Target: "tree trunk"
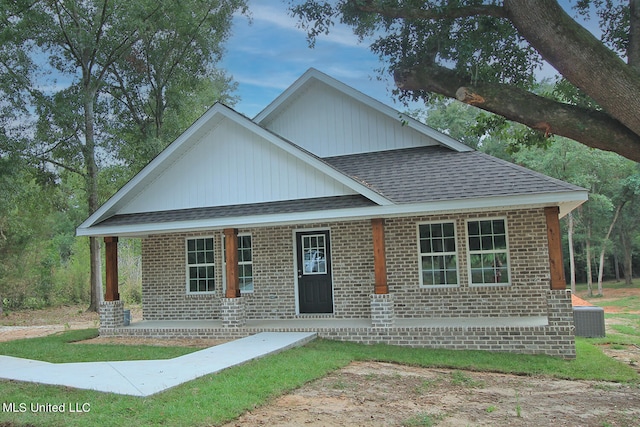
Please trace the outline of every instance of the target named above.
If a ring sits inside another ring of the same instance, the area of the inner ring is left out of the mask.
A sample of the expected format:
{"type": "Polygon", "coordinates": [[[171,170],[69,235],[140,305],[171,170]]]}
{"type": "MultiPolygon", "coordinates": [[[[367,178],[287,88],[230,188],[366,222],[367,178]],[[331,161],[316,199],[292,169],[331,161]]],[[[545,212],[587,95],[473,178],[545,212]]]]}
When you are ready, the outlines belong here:
{"type": "MultiPolygon", "coordinates": [[[[85,130],[85,143],[83,150],[85,165],[87,171],[85,181],[88,201],[89,215],[93,214],[99,207],[98,184],[98,170],[96,162],[95,152],[94,126],[95,122],[94,110],[95,92],[85,86],[84,108],[85,130]]],[[[91,285],[91,299],[88,311],[98,312],[103,293],[101,266],[101,241],[96,237],[90,237],[90,264],[91,272],[90,277],[91,285]]]]}
{"type": "Polygon", "coordinates": [[[568,240],[569,252],[570,274],[571,291],[574,295],[576,292],[576,281],[575,260],[575,256],[573,243],[574,227],[574,221],[573,214],[569,212],[568,217],[568,240]]]}
{"type": "Polygon", "coordinates": [[[590,242],[591,238],[591,227],[588,223],[587,228],[587,238],[585,243],[586,249],[586,266],[588,295],[593,297],[593,285],[592,276],[591,253],[591,246],[590,242]]]}
{"type": "Polygon", "coordinates": [[[631,238],[628,233],[624,232],[624,230],[621,230],[620,237],[620,246],[623,251],[623,274],[625,281],[625,285],[630,286],[632,285],[632,254],[633,252],[631,238]]]}
{"type": "Polygon", "coordinates": [[[598,285],[598,295],[601,296],[603,295],[603,290],[602,283],[603,279],[604,261],[607,243],[608,243],[611,233],[619,216],[620,212],[623,207],[625,203],[623,201],[616,209],[614,216],[606,234],[603,240],[599,260],[598,285]]]}

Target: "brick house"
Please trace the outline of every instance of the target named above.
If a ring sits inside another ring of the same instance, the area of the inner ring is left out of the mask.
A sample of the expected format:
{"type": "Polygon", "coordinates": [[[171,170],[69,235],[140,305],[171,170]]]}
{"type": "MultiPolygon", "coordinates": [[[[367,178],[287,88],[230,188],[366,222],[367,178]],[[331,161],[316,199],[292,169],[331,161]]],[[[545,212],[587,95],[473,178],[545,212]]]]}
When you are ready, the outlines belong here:
{"type": "Polygon", "coordinates": [[[252,120],[217,103],[78,228],[77,235],[104,236],[106,251],[106,296],[101,308],[100,334],[235,338],[266,330],[313,330],[323,337],[369,343],[382,342],[398,345],[550,354],[568,358],[575,357],[573,315],[563,276],[559,219],[588,199],[586,190],[475,151],[312,68],[252,120]],[[142,238],[143,322],[124,327],[117,275],[117,239],[122,236],[142,238]]]}

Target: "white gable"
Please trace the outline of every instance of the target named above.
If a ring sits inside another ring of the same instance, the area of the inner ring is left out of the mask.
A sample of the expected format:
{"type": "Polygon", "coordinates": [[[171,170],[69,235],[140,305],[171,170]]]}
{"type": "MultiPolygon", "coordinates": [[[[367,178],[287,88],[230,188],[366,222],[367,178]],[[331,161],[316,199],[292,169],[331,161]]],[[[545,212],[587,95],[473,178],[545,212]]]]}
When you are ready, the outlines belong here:
{"type": "Polygon", "coordinates": [[[178,158],[160,175],[132,200],[119,210],[120,214],[232,205],[355,194],[353,190],[297,158],[232,120],[223,120],[218,126],[192,145],[191,149],[178,158]]]}
{"type": "Polygon", "coordinates": [[[436,145],[444,145],[458,151],[468,151],[468,147],[442,134],[315,70],[311,69],[284,93],[254,119],[266,128],[319,156],[324,157],[436,145]]]}
{"type": "Polygon", "coordinates": [[[360,194],[374,202],[383,205],[392,204],[387,199],[367,186],[336,170],[324,161],[257,125],[245,117],[221,104],[216,104],[76,229],[79,235],[91,235],[90,229],[105,220],[116,215],[197,208],[261,203],[360,194]]]}

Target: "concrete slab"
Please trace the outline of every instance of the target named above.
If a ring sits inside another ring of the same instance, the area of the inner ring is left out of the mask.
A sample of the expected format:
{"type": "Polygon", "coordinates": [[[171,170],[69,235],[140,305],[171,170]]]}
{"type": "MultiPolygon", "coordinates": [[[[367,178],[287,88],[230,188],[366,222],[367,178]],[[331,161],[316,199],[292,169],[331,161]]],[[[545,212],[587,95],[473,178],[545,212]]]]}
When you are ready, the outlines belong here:
{"type": "Polygon", "coordinates": [[[304,344],[314,339],[317,335],[312,332],[265,332],[202,350],[172,359],[160,360],[66,363],[51,363],[0,355],[0,378],[54,385],[58,385],[142,397],[151,395],[197,378],[271,354],[304,344]]]}

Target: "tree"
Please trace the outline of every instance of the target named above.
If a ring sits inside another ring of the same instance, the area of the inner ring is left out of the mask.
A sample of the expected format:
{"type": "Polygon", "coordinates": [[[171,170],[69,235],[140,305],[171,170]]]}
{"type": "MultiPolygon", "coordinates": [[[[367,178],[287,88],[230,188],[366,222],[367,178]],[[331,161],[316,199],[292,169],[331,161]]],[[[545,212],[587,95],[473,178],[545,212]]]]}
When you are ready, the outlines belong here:
{"type": "Polygon", "coordinates": [[[615,152],[635,161],[640,161],[640,65],[640,1],[630,0],[627,4],[614,0],[580,0],[575,7],[578,13],[589,17],[593,8],[599,17],[603,40],[598,39],[573,18],[554,0],[506,0],[500,1],[452,0],[341,0],[330,2],[315,0],[297,1],[291,0],[291,10],[305,28],[312,43],[318,35],[328,32],[336,19],[353,26],[357,35],[376,37],[370,48],[387,62],[401,96],[428,100],[433,93],[462,101],[527,126],[546,135],[561,135],[592,147],[615,152]],[[594,108],[550,98],[532,93],[537,73],[544,61],[554,67],[565,80],[559,83],[568,85],[593,101],[594,108]]]}
{"type": "MultiPolygon", "coordinates": [[[[71,80],[70,84],[54,93],[41,93],[37,91],[35,81],[29,80],[25,86],[36,93],[34,105],[38,115],[38,127],[34,137],[20,148],[23,155],[49,163],[55,171],[63,169],[83,176],[88,214],[95,212],[100,206],[99,177],[100,168],[120,160],[116,157],[127,142],[113,134],[110,122],[119,110],[113,110],[113,83],[124,75],[137,83],[118,94],[125,98],[144,98],[135,91],[153,92],[149,89],[158,79],[149,78],[149,69],[139,68],[135,60],[125,61],[138,55],[168,59],[171,66],[177,69],[188,60],[193,67],[200,63],[200,68],[212,70],[212,62],[218,58],[219,46],[226,37],[233,12],[245,4],[243,0],[216,1],[212,0],[192,1],[190,5],[196,9],[186,8],[181,15],[181,28],[198,28],[189,34],[169,31],[171,16],[181,10],[183,3],[172,0],[155,1],[95,0],[36,0],[25,3],[6,0],[0,0],[1,9],[12,11],[10,16],[0,15],[4,22],[12,31],[3,31],[4,40],[15,51],[30,57],[30,63],[44,60],[58,76],[71,80]],[[153,50],[159,47],[153,44],[143,45],[150,34],[171,42],[181,54],[176,60],[153,50]],[[218,24],[221,28],[221,34],[195,41],[202,34],[216,34],[218,24]],[[35,48],[30,53],[24,48],[35,48]],[[202,15],[212,18],[203,20],[202,15]]],[[[91,262],[91,299],[90,310],[97,310],[102,294],[100,244],[98,238],[90,238],[91,262]]],[[[163,96],[175,76],[163,74],[164,81],[159,93],[163,96]]],[[[0,79],[12,75],[13,69],[5,66],[0,79]]],[[[142,165],[150,159],[141,159],[142,165]]],[[[203,72],[199,76],[210,76],[203,72]]]]}
{"type": "Polygon", "coordinates": [[[142,29],[139,40],[134,44],[128,54],[112,65],[107,89],[112,99],[112,107],[116,118],[114,131],[131,143],[117,148],[124,160],[139,167],[156,155],[217,100],[231,106],[237,101],[229,93],[237,87],[224,72],[211,66],[221,59],[223,52],[223,43],[230,34],[232,13],[237,10],[246,11],[245,0],[214,1],[210,0],[189,0],[180,2],[167,2],[167,8],[158,16],[153,25],[142,29]]]}

